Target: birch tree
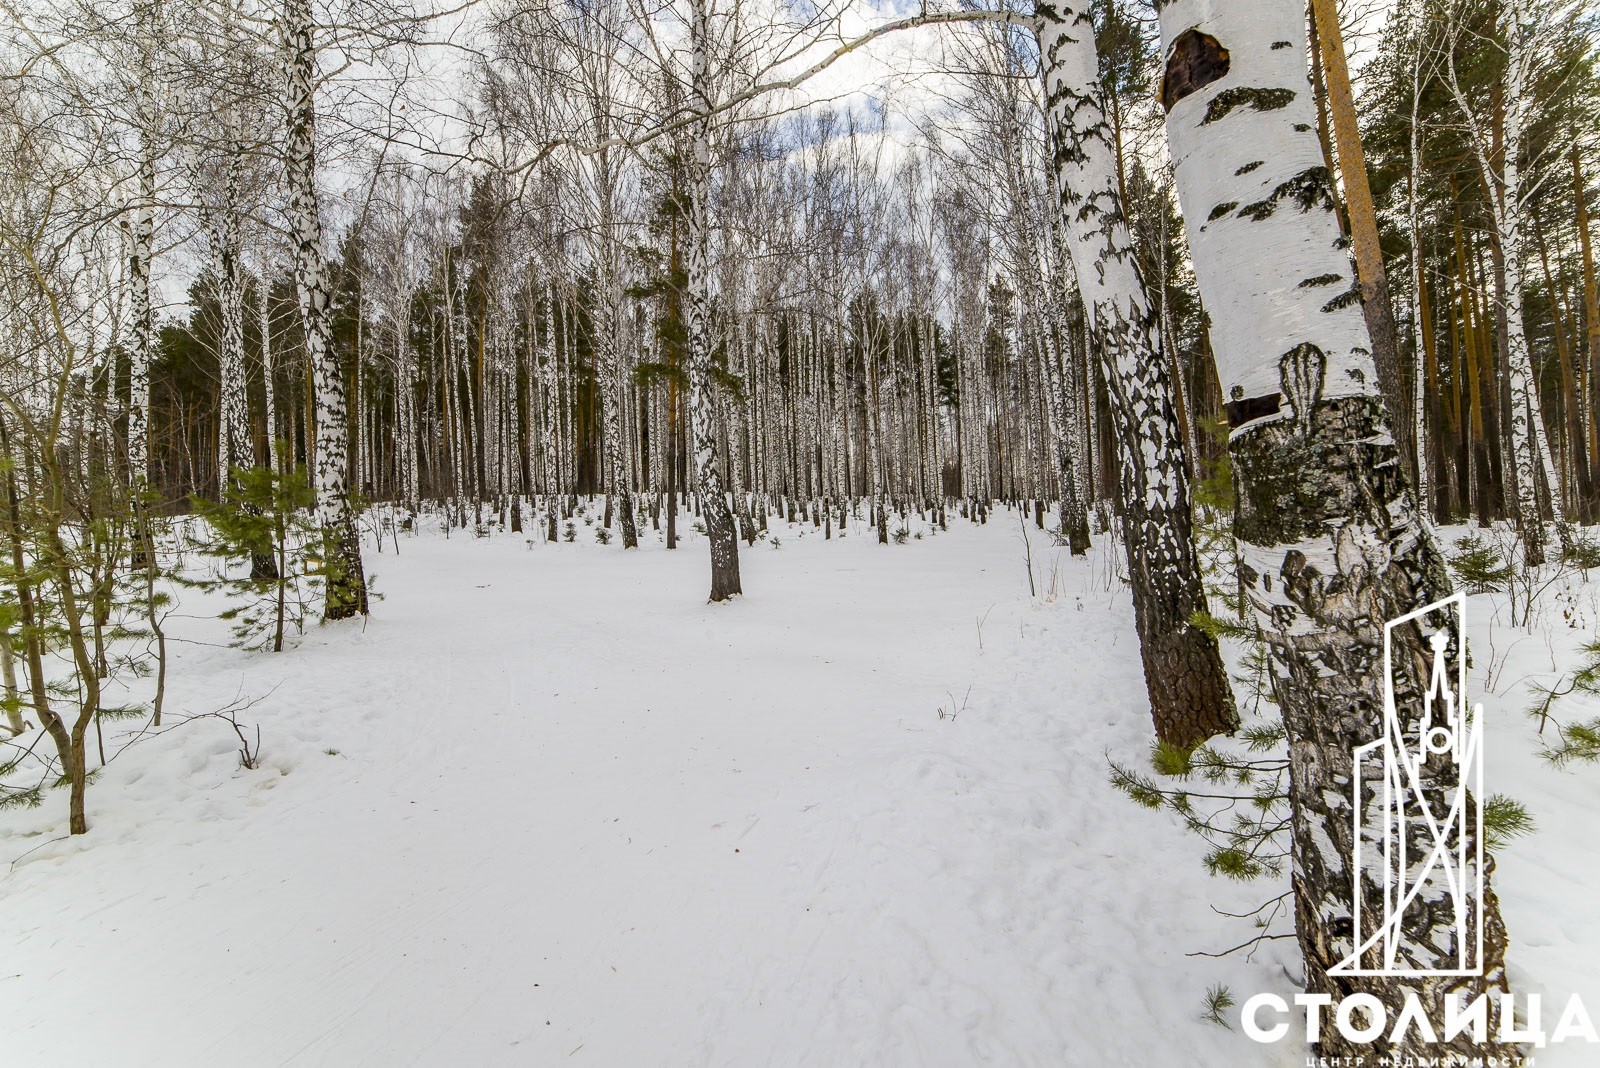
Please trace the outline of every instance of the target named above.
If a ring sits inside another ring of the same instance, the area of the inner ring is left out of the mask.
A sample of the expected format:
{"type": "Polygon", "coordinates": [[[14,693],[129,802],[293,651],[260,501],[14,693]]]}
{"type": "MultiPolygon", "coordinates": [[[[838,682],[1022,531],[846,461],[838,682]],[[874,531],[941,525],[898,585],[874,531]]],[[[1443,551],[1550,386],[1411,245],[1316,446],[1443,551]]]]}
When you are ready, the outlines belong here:
{"type": "Polygon", "coordinates": [[[712,373],[713,328],[710,320],[713,278],[710,260],[713,121],[717,112],[711,66],[710,0],[691,0],[689,35],[690,64],[688,105],[694,117],[688,129],[689,148],[682,208],[685,227],[687,289],[685,303],[688,344],[689,411],[692,452],[702,512],[710,545],[712,602],[724,601],[742,592],[739,569],[737,531],[726,496],[717,460],[717,435],[712,373]]]}
{"type": "Polygon", "coordinates": [[[1093,21],[1089,4],[1062,0],[1038,6],[1038,36],[1060,220],[1111,399],[1127,554],[1144,670],[1158,738],[1185,749],[1239,726],[1237,710],[1215,638],[1191,622],[1205,607],[1204,588],[1192,537],[1188,474],[1166,359],[1158,338],[1158,326],[1139,270],[1118,189],[1116,157],[1101,91],[1093,21]]]}
{"type": "MultiPolygon", "coordinates": [[[[1341,238],[1307,84],[1304,12],[1297,3],[1239,5],[1223,0],[1175,0],[1159,10],[1166,66],[1161,91],[1186,228],[1202,295],[1212,319],[1216,369],[1226,400],[1237,500],[1235,523],[1245,589],[1270,652],[1271,685],[1287,734],[1296,928],[1309,992],[1340,997],[1361,991],[1379,998],[1394,1019],[1409,991],[1438,1026],[1444,997],[1506,989],[1504,927],[1492,892],[1475,905],[1467,923],[1484,936],[1482,976],[1408,978],[1338,974],[1333,970],[1354,952],[1352,775],[1355,747],[1382,736],[1386,681],[1382,676],[1384,622],[1410,613],[1447,592],[1448,583],[1409,488],[1381,398],[1352,269],[1341,238]]],[[[1407,967],[1448,969],[1456,959],[1454,920],[1437,912],[1412,917],[1401,951],[1407,967]]],[[[1423,1046],[1412,1029],[1395,1045],[1385,1037],[1362,1047],[1324,1029],[1322,1055],[1478,1055],[1513,1051],[1464,1039],[1423,1046]]],[[[1430,651],[1422,632],[1401,632],[1402,663],[1395,706],[1411,710],[1406,729],[1415,740],[1430,651]]],[[[1451,765],[1424,765],[1419,801],[1439,813],[1456,784],[1451,765]]],[[[1382,916],[1383,892],[1368,873],[1361,882],[1363,905],[1382,916]]]]}
{"type": "Polygon", "coordinates": [[[324,619],[335,620],[368,613],[368,599],[358,534],[348,492],[348,420],[344,380],[330,342],[330,290],[324,258],[322,225],[317,189],[316,118],[317,53],[311,0],[285,0],[282,10],[281,31],[286,70],[287,135],[284,153],[285,181],[290,195],[287,210],[294,248],[294,273],[306,350],[314,381],[316,440],[313,466],[319,528],[322,532],[325,575],[324,619]]]}
{"type": "MultiPolygon", "coordinates": [[[[1525,328],[1523,248],[1525,203],[1533,188],[1524,172],[1525,154],[1538,155],[1523,143],[1532,112],[1532,93],[1538,59],[1536,29],[1525,0],[1503,0],[1499,12],[1499,48],[1504,49],[1503,116],[1498,119],[1498,135],[1489,128],[1491,123],[1466,96],[1457,68],[1455,41],[1447,47],[1445,81],[1465,121],[1472,150],[1486,190],[1495,241],[1501,257],[1497,281],[1507,349],[1510,402],[1509,421],[1517,512],[1526,562],[1533,567],[1544,561],[1546,539],[1537,489],[1542,476],[1551,513],[1565,549],[1566,523],[1535,376],[1532,354],[1525,328]]],[[[1449,22],[1452,34],[1461,32],[1464,20],[1458,14],[1449,22]]]]}

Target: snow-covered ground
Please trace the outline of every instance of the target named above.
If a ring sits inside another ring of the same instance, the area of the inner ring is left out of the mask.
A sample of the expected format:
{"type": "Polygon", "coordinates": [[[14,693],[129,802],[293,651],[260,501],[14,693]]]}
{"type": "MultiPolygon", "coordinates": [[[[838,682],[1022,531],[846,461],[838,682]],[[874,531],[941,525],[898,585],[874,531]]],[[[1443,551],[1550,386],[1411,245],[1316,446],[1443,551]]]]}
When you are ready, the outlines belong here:
{"type": "MultiPolygon", "coordinates": [[[[65,797],[4,816],[0,874],[0,1043],[5,1064],[52,1066],[328,1065],[869,1066],[1283,1066],[1304,1064],[1303,1046],[1260,1046],[1201,1017],[1205,988],[1224,982],[1236,995],[1297,989],[1293,942],[1268,942],[1250,960],[1186,955],[1223,949],[1251,933],[1213,911],[1243,912],[1282,888],[1209,879],[1199,842],[1107,784],[1107,757],[1138,763],[1150,733],[1128,603],[1102,553],[1075,562],[1032,530],[1037,598],[1030,597],[1017,517],[998,509],[991,522],[881,547],[862,529],[843,539],[775,523],[778,540],[742,550],[746,598],[710,607],[703,540],[668,554],[652,533],[637,554],[597,544],[586,525],[572,545],[425,531],[367,559],[384,596],[370,621],[313,630],[284,655],[234,651],[196,594],[168,625],[178,638],[168,708],[174,719],[254,698],[237,719],[260,730],[262,767],[242,770],[231,726],[200,718],[122,750],[89,790],[91,834],[65,839],[65,797]]],[[[1498,874],[1517,986],[1600,1004],[1597,840],[1591,831],[1600,767],[1555,773],[1539,762],[1519,679],[1551,666],[1544,636],[1516,640],[1483,610],[1474,629],[1496,627],[1498,654],[1477,660],[1478,685],[1495,668],[1488,784],[1532,808],[1542,832],[1503,851],[1498,874]]],[[[1540,1068],[1593,1064],[1593,1047],[1539,1051],[1540,1068]]],[[[1588,632],[1554,635],[1563,655],[1588,632]]]]}

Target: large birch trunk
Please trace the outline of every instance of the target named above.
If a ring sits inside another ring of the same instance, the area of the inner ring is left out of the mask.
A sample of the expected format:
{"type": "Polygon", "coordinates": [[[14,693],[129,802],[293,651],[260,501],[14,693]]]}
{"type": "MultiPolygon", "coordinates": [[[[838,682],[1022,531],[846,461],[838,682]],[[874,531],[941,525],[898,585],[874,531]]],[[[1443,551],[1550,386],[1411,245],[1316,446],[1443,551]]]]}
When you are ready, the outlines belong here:
{"type": "Polygon", "coordinates": [[[710,600],[718,603],[741,593],[736,529],[717,465],[716,411],[712,393],[711,278],[709,259],[709,202],[711,178],[711,109],[706,0],[695,0],[691,17],[691,104],[699,113],[691,129],[692,147],[685,190],[687,282],[686,307],[689,365],[689,411],[694,460],[704,522],[710,546],[712,578],[710,600]]]}
{"type": "Polygon", "coordinates": [[[1116,185],[1116,157],[1098,83],[1098,59],[1088,2],[1061,0],[1039,7],[1039,37],[1060,216],[1091,329],[1092,342],[1099,351],[1110,398],[1130,577],[1148,694],[1157,735],[1162,741],[1187,748],[1239,727],[1237,709],[1215,639],[1190,621],[1206,608],[1202,578],[1192,538],[1188,475],[1167,367],[1156,338],[1155,318],[1139,273],[1116,185]]]}
{"type": "Polygon", "coordinates": [[[310,0],[285,0],[283,31],[287,63],[286,96],[288,118],[285,169],[290,195],[288,210],[294,245],[294,273],[308,359],[312,373],[316,422],[314,470],[318,523],[322,531],[325,586],[324,619],[335,620],[368,613],[368,600],[358,534],[347,490],[347,419],[345,385],[336,354],[331,350],[330,297],[322,249],[322,233],[316,189],[314,78],[316,58],[310,0]]]}
{"type": "MultiPolygon", "coordinates": [[[[1338,998],[1358,992],[1377,996],[1393,1019],[1411,992],[1437,1027],[1445,997],[1505,989],[1505,932],[1488,879],[1493,860],[1482,861],[1485,895],[1466,910],[1467,929],[1483,936],[1481,976],[1354,976],[1334,970],[1355,952],[1353,750],[1384,737],[1383,625],[1444,596],[1448,582],[1407,484],[1380,395],[1353,274],[1338,228],[1307,83],[1304,9],[1297,3],[1240,4],[1222,0],[1175,0],[1159,9],[1166,67],[1162,90],[1179,191],[1202,298],[1211,317],[1217,374],[1226,400],[1237,487],[1236,528],[1246,589],[1270,652],[1271,683],[1289,739],[1294,911],[1308,991],[1338,998]]],[[[1462,945],[1447,907],[1409,911],[1398,954],[1407,968],[1450,969],[1462,945]]],[[[1513,1049],[1464,1037],[1424,1046],[1413,1027],[1396,1043],[1387,1035],[1358,1046],[1330,1028],[1322,1031],[1323,1056],[1505,1054],[1513,1049]]],[[[1403,732],[1415,741],[1429,651],[1418,627],[1398,631],[1401,668],[1395,707],[1410,711],[1403,732]]],[[[1439,814],[1458,784],[1452,768],[1424,764],[1414,800],[1439,814]]],[[[1361,908],[1383,915],[1383,887],[1367,873],[1360,882],[1361,908]]],[[[1476,828],[1463,831],[1471,855],[1476,828]]]]}

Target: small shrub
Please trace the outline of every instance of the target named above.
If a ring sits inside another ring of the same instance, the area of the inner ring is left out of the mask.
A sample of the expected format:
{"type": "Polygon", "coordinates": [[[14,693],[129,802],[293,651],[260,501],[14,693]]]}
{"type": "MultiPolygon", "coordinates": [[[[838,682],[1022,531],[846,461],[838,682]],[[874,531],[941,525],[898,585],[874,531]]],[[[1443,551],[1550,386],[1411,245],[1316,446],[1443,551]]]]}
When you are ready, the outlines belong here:
{"type": "Polygon", "coordinates": [[[609,545],[612,539],[612,534],[610,530],[604,527],[598,527],[595,531],[595,537],[597,542],[602,545],[609,545]]]}
{"type": "Polygon", "coordinates": [[[1458,542],[1457,552],[1450,557],[1449,566],[1469,593],[1480,594],[1504,590],[1513,576],[1513,567],[1506,561],[1497,547],[1480,535],[1472,534],[1458,542]]]}
{"type": "Polygon", "coordinates": [[[1531,834],[1535,829],[1533,817],[1523,805],[1507,795],[1497,794],[1485,798],[1483,808],[1483,822],[1485,845],[1491,849],[1499,849],[1511,840],[1531,834]]]}
{"type": "Polygon", "coordinates": [[[1588,533],[1574,530],[1569,532],[1563,552],[1563,561],[1583,573],[1586,580],[1588,571],[1600,566],[1600,540],[1588,533]]]}
{"type": "MultiPolygon", "coordinates": [[[[1553,766],[1562,767],[1573,762],[1600,763],[1600,717],[1587,722],[1559,725],[1559,740],[1557,744],[1546,749],[1543,755],[1553,766]]],[[[1487,822],[1488,814],[1487,807],[1485,817],[1487,822]]]]}
{"type": "Polygon", "coordinates": [[[1235,1000],[1229,989],[1220,983],[1209,987],[1205,997],[1206,1007],[1201,1017],[1205,1020],[1231,1030],[1231,1025],[1228,1019],[1227,1011],[1235,1005],[1235,1000]]]}
{"type": "Polygon", "coordinates": [[[232,470],[220,502],[194,498],[195,512],[206,521],[195,547],[223,564],[212,578],[183,580],[187,585],[225,592],[235,602],[220,615],[232,624],[233,643],[241,648],[282,650],[287,627],[302,633],[316,594],[327,577],[320,531],[310,513],[316,499],[304,466],[283,475],[263,467],[232,470]],[[229,568],[245,562],[251,567],[245,575],[229,575],[229,568]]]}

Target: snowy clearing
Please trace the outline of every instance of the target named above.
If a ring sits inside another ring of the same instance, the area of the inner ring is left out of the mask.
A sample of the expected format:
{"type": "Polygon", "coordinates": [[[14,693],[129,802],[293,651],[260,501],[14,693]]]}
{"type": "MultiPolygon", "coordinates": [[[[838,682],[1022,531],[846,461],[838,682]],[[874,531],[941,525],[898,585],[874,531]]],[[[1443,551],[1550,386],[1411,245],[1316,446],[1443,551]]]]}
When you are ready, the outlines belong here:
{"type": "MultiPolygon", "coordinates": [[[[575,544],[423,533],[368,559],[384,599],[370,621],[314,630],[282,656],[234,651],[194,594],[175,619],[172,719],[256,697],[238,721],[260,727],[262,767],[241,770],[231,726],[203,718],[126,748],[89,789],[91,834],[69,841],[59,792],[41,810],[8,814],[2,892],[13,936],[0,966],[10,1065],[157,1065],[1300,1065],[1303,1046],[1260,1046],[1201,1017],[1205,988],[1225,982],[1237,996],[1300,989],[1293,941],[1267,942],[1252,959],[1191,957],[1250,937],[1212,910],[1245,911],[1282,888],[1208,879],[1199,842],[1107,784],[1106,755],[1137,763],[1150,731],[1127,592],[1110,581],[1105,546],[1076,562],[1031,529],[1041,599],[1030,599],[1016,514],[998,509],[990,523],[882,547],[862,528],[843,540],[775,523],[781,544],[741,548],[747,597],[727,606],[704,605],[705,540],[693,534],[672,554],[648,531],[637,554],[595,544],[587,527],[575,544]]],[[[1475,640],[1498,650],[1474,666],[1499,670],[1486,781],[1532,808],[1542,832],[1503,851],[1497,875],[1517,988],[1600,1000],[1587,948],[1600,943],[1591,887],[1600,868],[1590,815],[1599,779],[1591,767],[1556,773],[1540,763],[1520,684],[1551,660],[1537,637],[1511,651],[1484,598],[1475,598],[1475,640]]],[[[1582,1045],[1538,1052],[1540,1068],[1593,1064],[1582,1045]]]]}

